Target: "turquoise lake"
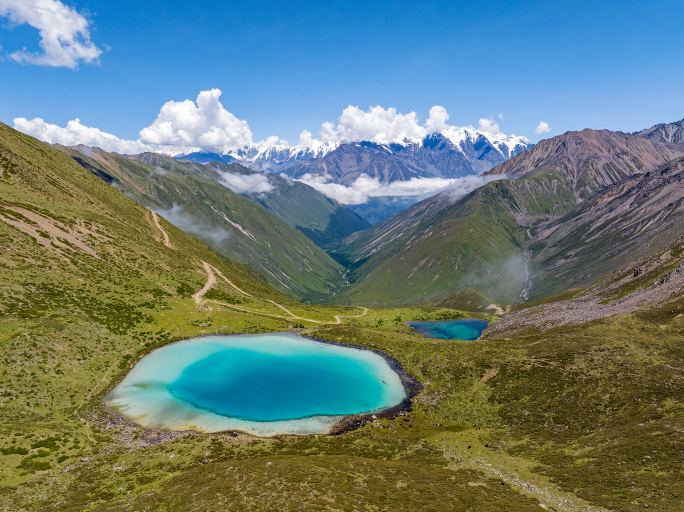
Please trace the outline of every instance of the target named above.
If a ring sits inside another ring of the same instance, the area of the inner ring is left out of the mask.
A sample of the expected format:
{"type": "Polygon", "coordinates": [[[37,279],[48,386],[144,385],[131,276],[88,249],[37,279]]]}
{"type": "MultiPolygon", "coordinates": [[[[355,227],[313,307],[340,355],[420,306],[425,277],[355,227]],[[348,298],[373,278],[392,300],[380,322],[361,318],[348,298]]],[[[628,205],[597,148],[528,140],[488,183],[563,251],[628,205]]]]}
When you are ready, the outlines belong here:
{"type": "Polygon", "coordinates": [[[211,432],[237,430],[260,436],[295,434],[327,433],[336,422],[350,414],[378,412],[400,404],[407,396],[400,377],[381,355],[365,350],[319,342],[288,333],[208,336],[177,342],[155,350],[141,359],[121,382],[104,399],[105,403],[127,419],[146,428],[211,432]]]}
{"type": "Polygon", "coordinates": [[[462,320],[436,321],[418,322],[409,322],[406,324],[415,329],[422,335],[429,338],[443,339],[474,340],[480,337],[482,333],[489,324],[489,322],[475,319],[464,319],[462,320]]]}

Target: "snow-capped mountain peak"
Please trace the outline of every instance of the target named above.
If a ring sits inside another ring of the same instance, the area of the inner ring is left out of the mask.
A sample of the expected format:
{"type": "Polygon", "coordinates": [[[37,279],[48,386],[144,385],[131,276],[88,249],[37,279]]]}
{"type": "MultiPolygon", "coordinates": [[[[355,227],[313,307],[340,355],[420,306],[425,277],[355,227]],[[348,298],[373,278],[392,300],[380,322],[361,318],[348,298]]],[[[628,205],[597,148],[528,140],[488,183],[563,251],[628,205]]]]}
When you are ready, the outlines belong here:
{"type": "Polygon", "coordinates": [[[484,139],[490,145],[505,159],[509,159],[519,152],[532,146],[531,141],[524,136],[508,135],[501,133],[493,133],[464,127],[448,126],[441,134],[448,139],[455,145],[461,148],[465,155],[467,152],[466,147],[470,144],[474,145],[480,142],[484,139]]]}
{"type": "Polygon", "coordinates": [[[333,142],[324,142],[314,139],[310,146],[297,145],[293,146],[269,143],[264,141],[226,152],[225,155],[257,170],[269,170],[275,172],[289,167],[303,161],[315,158],[321,158],[347,141],[333,142]]]}
{"type": "Polygon", "coordinates": [[[238,149],[228,151],[220,155],[207,153],[193,153],[175,157],[189,159],[206,163],[212,160],[218,160],[226,162],[237,162],[256,170],[280,173],[306,162],[323,160],[342,150],[347,153],[357,147],[356,151],[378,151],[390,158],[408,158],[418,161],[425,160],[425,172],[443,176],[480,174],[505,161],[521,151],[532,147],[532,143],[524,137],[499,133],[492,133],[470,127],[447,126],[441,133],[434,133],[423,138],[413,137],[405,137],[400,141],[385,143],[359,139],[351,140],[322,141],[318,139],[311,139],[307,145],[296,145],[274,144],[270,141],[253,143],[238,149]],[[436,155],[441,154],[461,155],[443,158],[436,155]]]}

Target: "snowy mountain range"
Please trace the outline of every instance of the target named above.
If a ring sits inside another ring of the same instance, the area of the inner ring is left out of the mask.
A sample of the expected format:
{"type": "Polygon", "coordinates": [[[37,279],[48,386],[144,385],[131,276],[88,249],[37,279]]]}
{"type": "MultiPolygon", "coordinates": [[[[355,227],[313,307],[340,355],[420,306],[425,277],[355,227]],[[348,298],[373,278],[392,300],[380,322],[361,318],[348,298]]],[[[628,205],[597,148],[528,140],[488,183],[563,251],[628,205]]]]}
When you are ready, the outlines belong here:
{"type": "Polygon", "coordinates": [[[332,183],[349,183],[363,173],[379,178],[381,182],[403,181],[416,177],[431,177],[452,178],[483,173],[533,145],[526,137],[493,133],[458,127],[448,127],[441,133],[434,133],[422,139],[404,139],[401,143],[381,144],[371,141],[356,140],[352,141],[324,142],[314,139],[309,146],[286,146],[267,143],[256,143],[222,154],[195,152],[176,156],[177,159],[186,159],[202,163],[213,161],[237,162],[254,170],[267,171],[279,174],[284,172],[291,177],[299,177],[308,174],[312,176],[327,176],[332,183]]]}

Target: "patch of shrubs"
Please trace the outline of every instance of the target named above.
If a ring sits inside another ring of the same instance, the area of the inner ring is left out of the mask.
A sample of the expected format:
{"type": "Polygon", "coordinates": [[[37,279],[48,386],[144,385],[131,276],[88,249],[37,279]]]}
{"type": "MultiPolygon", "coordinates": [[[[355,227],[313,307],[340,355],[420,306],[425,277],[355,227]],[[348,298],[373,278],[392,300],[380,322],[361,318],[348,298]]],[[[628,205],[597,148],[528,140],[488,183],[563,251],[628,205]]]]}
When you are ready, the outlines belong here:
{"type": "Polygon", "coordinates": [[[3,454],[4,455],[10,455],[14,454],[23,455],[27,455],[28,453],[28,449],[23,447],[11,446],[12,447],[4,448],[0,449],[0,450],[3,454]]]}

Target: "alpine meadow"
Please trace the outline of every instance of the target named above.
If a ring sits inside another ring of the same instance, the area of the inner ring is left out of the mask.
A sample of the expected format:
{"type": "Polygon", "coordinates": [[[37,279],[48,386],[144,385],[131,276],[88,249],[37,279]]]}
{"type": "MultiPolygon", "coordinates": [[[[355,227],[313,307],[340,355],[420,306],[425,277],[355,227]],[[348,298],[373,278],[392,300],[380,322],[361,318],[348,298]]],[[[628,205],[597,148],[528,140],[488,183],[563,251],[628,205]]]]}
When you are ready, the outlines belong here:
{"type": "Polygon", "coordinates": [[[564,7],[541,2],[379,3],[167,2],[163,7],[121,1],[0,0],[0,381],[0,512],[430,511],[681,512],[684,504],[684,125],[684,99],[671,84],[682,83],[683,6],[670,1],[657,5],[580,0],[564,7]]]}

